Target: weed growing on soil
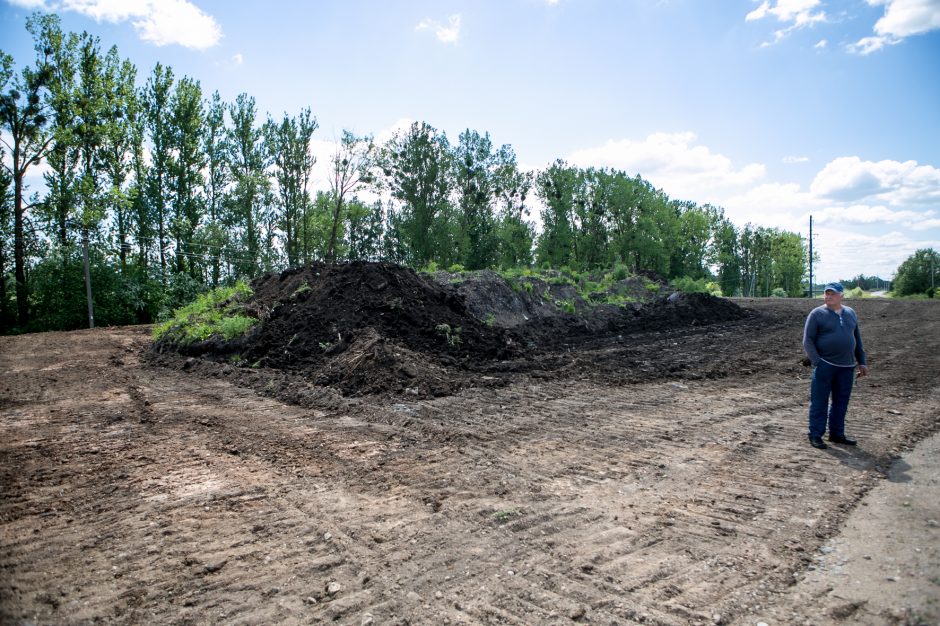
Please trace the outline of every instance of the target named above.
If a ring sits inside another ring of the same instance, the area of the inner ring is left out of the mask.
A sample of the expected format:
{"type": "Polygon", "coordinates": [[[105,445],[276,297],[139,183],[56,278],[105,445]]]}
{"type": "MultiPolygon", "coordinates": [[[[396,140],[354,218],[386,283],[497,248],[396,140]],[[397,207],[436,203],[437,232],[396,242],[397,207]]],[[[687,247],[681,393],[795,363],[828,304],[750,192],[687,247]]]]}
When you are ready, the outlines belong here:
{"type": "MultiPolygon", "coordinates": [[[[697,280],[689,277],[681,277],[673,280],[671,283],[674,288],[685,293],[705,293],[720,297],[722,294],[719,283],[708,281],[703,278],[697,280]]],[[[786,297],[786,292],[779,288],[782,295],[774,293],[774,297],[786,297]]]]}
{"type": "Polygon", "coordinates": [[[437,332],[444,336],[449,346],[455,346],[460,345],[462,328],[458,326],[456,327],[452,327],[448,324],[445,323],[439,324],[434,328],[437,332]]]}
{"type": "Polygon", "coordinates": [[[506,509],[504,510],[498,511],[492,514],[494,520],[500,523],[504,523],[508,521],[514,517],[521,516],[522,512],[517,509],[506,509]]]}
{"type": "Polygon", "coordinates": [[[155,327],[153,333],[153,340],[166,339],[184,345],[206,340],[214,336],[220,336],[227,341],[244,335],[260,321],[256,318],[244,314],[243,302],[252,296],[252,290],[245,284],[240,282],[231,287],[221,287],[201,295],[192,303],[175,311],[173,318],[155,327]]]}

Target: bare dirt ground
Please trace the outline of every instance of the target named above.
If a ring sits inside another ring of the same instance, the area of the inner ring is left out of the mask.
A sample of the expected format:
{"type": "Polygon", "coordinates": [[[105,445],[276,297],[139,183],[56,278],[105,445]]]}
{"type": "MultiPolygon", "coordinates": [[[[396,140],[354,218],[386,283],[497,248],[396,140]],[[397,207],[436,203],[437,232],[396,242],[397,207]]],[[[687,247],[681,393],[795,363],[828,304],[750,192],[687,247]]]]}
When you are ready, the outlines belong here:
{"type": "Polygon", "coordinates": [[[802,322],[811,303],[805,300],[738,301],[761,314],[723,324],[637,333],[564,347],[529,360],[469,373],[480,381],[444,397],[394,395],[286,405],[276,376],[245,381],[181,361],[176,368],[144,362],[150,328],[117,328],[0,338],[0,622],[14,624],[152,623],[341,624],[773,624],[805,623],[936,624],[940,619],[937,438],[928,437],[940,428],[940,308],[935,302],[855,301],[873,372],[854,392],[847,428],[860,447],[809,448],[805,435],[809,369],[800,365],[802,322]]]}

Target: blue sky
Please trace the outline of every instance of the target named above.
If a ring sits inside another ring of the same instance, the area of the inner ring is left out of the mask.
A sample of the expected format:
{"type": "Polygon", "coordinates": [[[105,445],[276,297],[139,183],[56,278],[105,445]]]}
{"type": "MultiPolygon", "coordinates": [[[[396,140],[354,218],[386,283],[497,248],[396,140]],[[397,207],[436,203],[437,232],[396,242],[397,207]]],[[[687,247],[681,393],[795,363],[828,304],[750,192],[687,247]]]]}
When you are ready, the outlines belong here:
{"type": "Polygon", "coordinates": [[[0,47],[22,63],[34,58],[24,19],[37,8],[58,12],[67,30],[92,32],[137,64],[141,82],[158,61],[200,81],[206,95],[217,89],[228,102],[244,91],[256,98],[260,112],[278,116],[309,106],[320,123],[313,147],[325,162],[343,128],[384,138],[411,121],[426,121],[454,138],[465,128],[489,132],[496,143],[511,143],[524,167],[538,170],[559,157],[577,165],[610,166],[643,176],[672,197],[719,205],[738,226],[749,222],[808,234],[809,214],[814,216],[820,280],[877,274],[887,278],[916,248],[940,248],[940,0],[426,0],[320,2],[201,0],[3,0],[0,4],[0,47]]]}

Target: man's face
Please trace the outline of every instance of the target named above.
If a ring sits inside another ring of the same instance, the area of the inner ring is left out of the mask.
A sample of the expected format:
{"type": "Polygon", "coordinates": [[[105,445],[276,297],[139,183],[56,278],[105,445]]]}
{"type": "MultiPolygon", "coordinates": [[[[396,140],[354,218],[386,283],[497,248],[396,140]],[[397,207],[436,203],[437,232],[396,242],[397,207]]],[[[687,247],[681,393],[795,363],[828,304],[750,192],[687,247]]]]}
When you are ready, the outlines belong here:
{"type": "Polygon", "coordinates": [[[832,290],[827,289],[824,293],[824,298],[825,304],[829,307],[839,307],[841,304],[844,295],[832,290]]]}

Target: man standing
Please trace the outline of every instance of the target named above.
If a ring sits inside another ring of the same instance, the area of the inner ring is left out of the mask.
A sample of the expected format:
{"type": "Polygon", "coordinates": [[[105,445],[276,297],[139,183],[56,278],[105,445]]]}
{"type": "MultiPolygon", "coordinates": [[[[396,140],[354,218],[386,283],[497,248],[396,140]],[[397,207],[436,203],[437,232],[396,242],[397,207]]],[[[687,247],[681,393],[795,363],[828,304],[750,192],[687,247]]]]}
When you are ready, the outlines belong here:
{"type": "Polygon", "coordinates": [[[826,449],[827,445],[822,439],[828,420],[829,442],[853,446],[858,442],[846,437],[844,427],[845,417],[853,385],[853,375],[857,366],[859,378],[869,373],[855,310],[842,305],[844,287],[838,282],[826,284],[824,296],[825,305],[814,308],[807,317],[804,329],[803,347],[813,366],[809,415],[809,441],[814,448],[826,449]]]}

